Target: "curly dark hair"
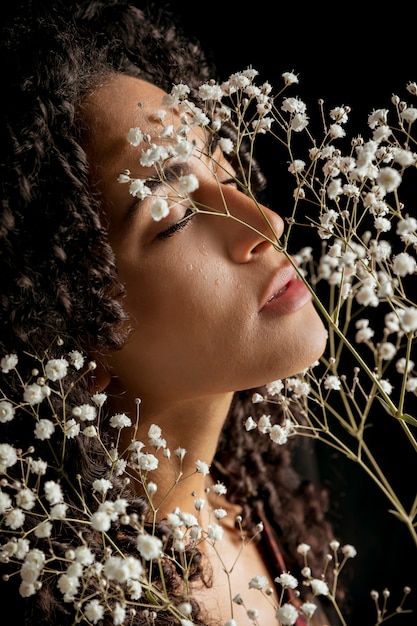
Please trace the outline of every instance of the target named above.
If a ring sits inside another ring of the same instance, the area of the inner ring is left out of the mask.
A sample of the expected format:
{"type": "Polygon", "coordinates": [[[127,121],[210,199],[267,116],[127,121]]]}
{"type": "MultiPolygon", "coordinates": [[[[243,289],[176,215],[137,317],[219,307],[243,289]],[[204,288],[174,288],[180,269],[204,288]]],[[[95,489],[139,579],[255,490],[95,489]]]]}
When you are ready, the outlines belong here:
{"type": "MultiPolygon", "coordinates": [[[[145,79],[168,91],[175,82],[185,82],[192,88],[191,97],[197,101],[197,86],[216,72],[196,41],[184,36],[173,15],[148,3],[142,6],[123,0],[16,0],[2,4],[1,53],[2,81],[0,155],[1,162],[0,259],[1,290],[0,356],[18,352],[21,370],[29,376],[33,366],[31,355],[59,359],[62,347],[91,355],[120,348],[125,340],[123,300],[123,285],[119,282],[114,257],[100,219],[100,201],[89,183],[89,167],[77,114],[80,101],[108,74],[118,72],[145,79]]],[[[258,521],[252,511],[262,509],[277,533],[289,571],[297,574],[301,564],[295,548],[302,541],[312,544],[312,568],[320,568],[332,533],[326,518],[326,495],[295,471],[290,447],[271,446],[267,438],[242,429],[243,420],[256,409],[251,403],[252,390],[236,393],[213,463],[213,477],[227,484],[229,501],[241,505],[247,529],[253,529],[258,521]]],[[[17,576],[9,576],[8,563],[1,563],[0,598],[13,602],[13,623],[19,626],[73,623],[73,607],[63,601],[54,581],[46,580],[37,595],[24,599],[19,596],[17,576]]],[[[69,485],[79,480],[88,499],[92,479],[108,475],[107,462],[94,439],[74,438],[65,452],[65,469],[69,485]]],[[[10,441],[24,450],[31,441],[22,416],[2,427],[2,442],[10,441]]],[[[80,378],[76,372],[67,382],[70,402],[74,407],[90,400],[90,376],[80,378]]],[[[180,572],[166,562],[165,576],[171,596],[179,601],[183,596],[180,572]]],[[[127,491],[121,479],[119,491],[129,498],[129,510],[143,516],[146,507],[142,499],[127,491]]],[[[2,383],[4,397],[19,399],[19,380],[9,373],[2,383]]],[[[209,586],[210,580],[198,554],[193,559],[191,578],[209,586]]],[[[59,557],[71,546],[72,536],[62,525],[62,531],[52,548],[59,557]]],[[[114,530],[127,555],[133,550],[134,538],[122,525],[114,530]]],[[[104,548],[92,528],[83,528],[84,539],[98,552],[104,548]]],[[[195,601],[192,616],[195,624],[208,623],[195,601]]],[[[160,610],[154,624],[176,623],[170,615],[160,610]]],[[[79,504],[70,486],[63,486],[76,511],[79,504]]],[[[137,625],[148,622],[139,612],[128,622],[137,625]]],[[[253,171],[260,189],[264,183],[260,171],[253,171]]],[[[45,445],[42,451],[46,459],[51,456],[51,446],[45,445]]],[[[165,538],[169,530],[161,523],[158,531],[165,538]]],[[[113,623],[110,618],[103,618],[99,626],[113,623]]],[[[46,545],[40,537],[39,547],[46,545]]]]}

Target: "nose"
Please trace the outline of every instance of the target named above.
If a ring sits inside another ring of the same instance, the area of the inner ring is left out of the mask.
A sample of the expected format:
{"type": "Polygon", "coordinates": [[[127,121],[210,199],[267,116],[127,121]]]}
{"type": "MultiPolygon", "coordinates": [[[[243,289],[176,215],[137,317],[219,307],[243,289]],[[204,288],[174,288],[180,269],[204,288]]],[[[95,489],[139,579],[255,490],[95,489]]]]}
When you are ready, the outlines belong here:
{"type": "MultiPolygon", "coordinates": [[[[224,241],[230,258],[237,263],[245,263],[252,260],[261,253],[272,247],[274,243],[278,244],[284,230],[284,223],[282,219],[277,213],[258,203],[252,198],[236,188],[229,185],[221,185],[216,191],[212,190],[212,200],[209,206],[225,215],[227,210],[227,216],[214,219],[224,241]]],[[[207,196],[205,201],[207,205],[207,196]]]]}

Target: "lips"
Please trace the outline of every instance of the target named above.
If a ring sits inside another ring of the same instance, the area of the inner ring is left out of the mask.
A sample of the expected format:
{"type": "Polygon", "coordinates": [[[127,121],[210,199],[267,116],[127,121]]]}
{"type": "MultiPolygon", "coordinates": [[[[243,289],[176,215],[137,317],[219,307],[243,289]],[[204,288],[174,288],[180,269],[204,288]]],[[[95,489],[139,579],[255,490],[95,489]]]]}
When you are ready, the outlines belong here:
{"type": "Polygon", "coordinates": [[[287,264],[279,268],[273,275],[261,299],[260,312],[271,310],[283,313],[290,313],[304,306],[307,302],[311,300],[311,294],[304,282],[299,279],[294,268],[291,264],[287,264]]]}

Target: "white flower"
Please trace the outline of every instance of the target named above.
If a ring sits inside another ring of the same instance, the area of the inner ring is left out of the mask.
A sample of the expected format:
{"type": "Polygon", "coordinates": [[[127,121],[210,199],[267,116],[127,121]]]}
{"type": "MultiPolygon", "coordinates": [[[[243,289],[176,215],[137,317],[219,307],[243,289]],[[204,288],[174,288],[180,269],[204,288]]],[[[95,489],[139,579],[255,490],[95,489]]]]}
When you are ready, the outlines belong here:
{"type": "Polygon", "coordinates": [[[96,511],[91,517],[91,521],[92,527],[96,530],[100,532],[104,532],[108,531],[111,525],[111,518],[109,514],[104,511],[96,511]]]}
{"type": "Polygon", "coordinates": [[[114,626],[120,626],[124,623],[126,615],[126,610],[125,606],[120,604],[121,603],[116,602],[112,613],[113,621],[114,626]]]}
{"type": "Polygon", "coordinates": [[[199,186],[199,182],[197,177],[193,174],[188,174],[180,177],[179,182],[180,188],[184,193],[188,194],[194,192],[199,186]]]}
{"type": "Polygon", "coordinates": [[[285,85],[288,86],[292,84],[296,84],[300,81],[298,81],[298,76],[292,72],[284,72],[282,75],[285,85]]]}
{"type": "Polygon", "coordinates": [[[84,364],[85,359],[83,355],[77,350],[72,350],[68,355],[70,364],[73,365],[76,370],[80,370],[84,364]]]}
{"type": "Polygon", "coordinates": [[[62,490],[59,484],[54,481],[50,480],[45,483],[44,488],[45,496],[49,503],[53,505],[63,501],[63,497],[62,490]]]}
{"type": "Polygon", "coordinates": [[[227,512],[226,510],[222,508],[217,508],[219,509],[214,509],[213,513],[216,519],[220,520],[224,518],[227,514],[227,512]]]}
{"type": "Polygon", "coordinates": [[[129,579],[127,582],[127,592],[132,600],[139,600],[142,594],[142,587],[140,583],[138,581],[129,579]]]}
{"type": "Polygon", "coordinates": [[[24,581],[22,581],[19,587],[19,592],[20,596],[24,598],[29,597],[35,594],[36,593],[36,589],[34,584],[32,583],[28,583],[24,581]]]}
{"type": "Polygon", "coordinates": [[[288,588],[295,589],[298,585],[298,581],[295,577],[288,573],[283,572],[280,576],[275,578],[275,582],[279,583],[283,588],[288,588]]]}
{"type": "Polygon", "coordinates": [[[317,607],[314,603],[310,602],[304,602],[300,607],[300,611],[309,619],[311,619],[317,609],[317,607]]]}
{"type": "Polygon", "coordinates": [[[109,489],[112,489],[113,485],[112,484],[109,480],[102,478],[103,479],[98,479],[94,480],[92,484],[93,490],[98,492],[102,494],[106,494],[109,489]]]}
{"type": "Polygon", "coordinates": [[[145,471],[152,471],[158,468],[158,460],[153,454],[149,453],[144,453],[138,452],[138,464],[140,468],[145,471]]]}
{"type": "Polygon", "coordinates": [[[259,615],[259,611],[256,609],[248,609],[247,611],[247,615],[249,618],[250,619],[254,621],[258,619],[259,615]]]}
{"type": "Polygon", "coordinates": [[[60,380],[67,375],[68,363],[66,359],[60,358],[62,359],[52,359],[47,362],[45,366],[45,373],[48,379],[52,381],[60,380]]]}
{"type": "Polygon", "coordinates": [[[223,529],[220,525],[216,524],[209,524],[207,528],[207,535],[210,541],[215,542],[222,539],[223,535],[223,529]]]}
{"type": "Polygon", "coordinates": [[[225,495],[227,492],[227,490],[226,486],[222,483],[218,481],[215,485],[213,485],[212,489],[216,495],[225,495]]]}
{"type": "Polygon", "coordinates": [[[12,505],[12,501],[9,495],[0,491],[0,515],[3,515],[7,510],[11,508],[12,505]]]}
{"type": "Polygon", "coordinates": [[[85,607],[84,611],[86,618],[94,624],[96,624],[103,618],[104,614],[104,608],[97,599],[92,599],[94,600],[89,601],[85,607]]]}
{"type": "Polygon", "coordinates": [[[302,555],[305,555],[310,551],[311,547],[311,546],[305,543],[302,543],[297,546],[297,552],[302,555]]]}
{"type": "Polygon", "coordinates": [[[206,462],[199,460],[197,461],[196,462],[196,471],[204,476],[206,476],[208,473],[209,475],[209,466],[206,462]]]}
{"type": "Polygon", "coordinates": [[[417,393],[417,377],[409,377],[406,383],[406,391],[414,393],[417,393]]]}
{"type": "Polygon", "coordinates": [[[301,172],[305,169],[305,165],[306,165],[305,161],[298,159],[296,159],[289,165],[288,170],[289,172],[294,174],[297,173],[301,172]]]}
{"type": "Polygon", "coordinates": [[[313,579],[311,580],[311,584],[312,590],[314,595],[323,595],[327,596],[329,593],[329,588],[326,582],[323,581],[319,579],[313,579]]]}
{"type": "Polygon", "coordinates": [[[267,577],[261,575],[257,575],[250,580],[248,584],[249,588],[257,589],[261,589],[267,585],[268,585],[268,581],[267,577]]]}
{"type": "Polygon", "coordinates": [[[121,414],[117,414],[113,415],[110,419],[110,425],[115,428],[121,429],[126,427],[130,427],[132,424],[131,420],[126,414],[122,413],[121,414]]]}
{"type": "Polygon", "coordinates": [[[107,394],[105,393],[97,393],[91,396],[92,401],[96,404],[97,407],[101,407],[106,402],[107,398],[107,394]]]}
{"type": "Polygon", "coordinates": [[[223,137],[219,139],[218,144],[220,148],[224,154],[229,154],[233,152],[234,146],[233,141],[229,138],[227,138],[223,137]]]}
{"type": "Polygon", "coordinates": [[[357,554],[357,550],[350,544],[345,544],[342,548],[342,552],[346,558],[354,558],[357,554]]]}
{"type": "Polygon", "coordinates": [[[328,375],[325,377],[324,384],[324,388],[328,390],[339,390],[341,387],[341,383],[339,377],[335,375],[328,375]]]}
{"type": "Polygon", "coordinates": [[[80,431],[80,425],[76,423],[74,419],[71,419],[66,422],[64,429],[65,434],[68,438],[72,438],[77,437],[80,431]]]}
{"type": "Polygon", "coordinates": [[[27,510],[31,510],[34,506],[36,501],[36,497],[34,493],[31,489],[27,488],[22,488],[16,495],[16,504],[21,508],[27,510]]]}
{"type": "Polygon", "coordinates": [[[134,197],[140,199],[138,200],[143,200],[147,197],[151,196],[152,192],[149,186],[147,185],[145,180],[141,179],[134,179],[130,181],[129,189],[129,193],[134,197]]]}
{"type": "Polygon", "coordinates": [[[0,423],[5,423],[10,421],[14,418],[15,410],[13,406],[10,402],[6,400],[2,400],[1,402],[0,400],[0,423]]]}
{"type": "Polygon", "coordinates": [[[129,131],[126,136],[127,140],[133,147],[137,147],[144,139],[144,137],[142,132],[139,127],[134,127],[129,129],[129,131]]]}
{"type": "Polygon", "coordinates": [[[8,354],[1,359],[0,364],[1,371],[4,373],[7,373],[15,368],[18,362],[18,358],[16,354],[8,354]]]}
{"type": "Polygon", "coordinates": [[[83,429],[82,433],[84,436],[94,438],[92,437],[97,437],[98,434],[97,431],[96,427],[93,425],[89,426],[87,426],[87,427],[83,429]]]}
{"type": "Polygon", "coordinates": [[[117,556],[110,556],[105,563],[103,571],[106,577],[110,580],[117,580],[117,582],[122,583],[126,582],[130,579],[139,579],[143,571],[142,565],[140,561],[132,556],[123,557],[117,556]]]}
{"type": "Polygon", "coordinates": [[[296,608],[291,603],[286,603],[281,606],[278,610],[276,616],[280,623],[284,626],[292,626],[296,623],[298,616],[298,612],[296,608]]]}
{"type": "Polygon", "coordinates": [[[5,525],[13,530],[17,530],[18,528],[22,527],[25,519],[25,514],[21,509],[15,508],[7,514],[4,520],[5,525]]]}
{"type": "Polygon", "coordinates": [[[34,431],[36,439],[45,440],[50,439],[55,430],[55,426],[51,420],[45,419],[40,419],[36,425],[34,431]]]}
{"type": "Polygon", "coordinates": [[[244,424],[247,431],[249,431],[257,428],[257,424],[256,423],[250,415],[246,420],[244,424]]]}
{"type": "Polygon", "coordinates": [[[20,572],[20,575],[23,581],[27,583],[35,583],[38,579],[41,573],[42,569],[40,564],[26,560],[22,565],[20,572]]]}
{"type": "Polygon", "coordinates": [[[279,445],[284,445],[287,443],[288,439],[288,434],[287,432],[282,426],[278,425],[273,425],[269,433],[269,436],[271,440],[275,443],[279,445]]]}
{"type": "Polygon", "coordinates": [[[7,467],[11,467],[17,462],[18,458],[17,453],[14,447],[9,444],[5,443],[0,444],[0,474],[5,472],[7,467]]]}
{"type": "Polygon", "coordinates": [[[153,203],[151,207],[151,216],[153,220],[158,222],[169,215],[169,209],[167,201],[163,198],[157,198],[153,203]]]}
{"type": "Polygon", "coordinates": [[[72,409],[72,414],[80,419],[80,421],[93,421],[97,416],[97,410],[95,406],[87,404],[83,404],[72,409]]]}
{"type": "Polygon", "coordinates": [[[271,428],[270,415],[263,414],[260,418],[258,422],[258,429],[262,434],[266,434],[269,433],[271,428]]]}
{"type": "Polygon", "coordinates": [[[417,330],[417,307],[410,307],[399,312],[400,318],[400,326],[404,332],[408,333],[409,332],[413,332],[417,330]]]}
{"type": "Polygon", "coordinates": [[[32,405],[39,404],[44,399],[44,395],[42,391],[42,387],[36,383],[32,383],[26,387],[23,396],[24,401],[32,405]]]}
{"type": "Polygon", "coordinates": [[[393,270],[398,276],[404,277],[409,274],[414,274],[417,264],[415,259],[409,253],[403,252],[395,256],[393,260],[393,270]]]}
{"type": "Polygon", "coordinates": [[[378,353],[381,359],[386,360],[391,360],[396,355],[397,349],[395,345],[390,342],[384,342],[378,345],[378,353]]]}
{"type": "Polygon", "coordinates": [[[68,506],[64,503],[58,503],[53,506],[50,510],[50,518],[53,519],[57,520],[61,520],[65,519],[65,518],[67,511],[68,506]]]}
{"type": "Polygon", "coordinates": [[[398,359],[395,365],[397,372],[401,374],[405,373],[405,372],[407,366],[407,373],[411,371],[414,367],[415,363],[411,360],[408,361],[408,364],[404,357],[398,359]]]}
{"type": "Polygon", "coordinates": [[[46,538],[50,537],[53,529],[53,526],[51,522],[47,520],[45,520],[35,528],[34,533],[36,537],[41,538],[46,538]]]}
{"type": "Polygon", "coordinates": [[[158,537],[152,536],[148,534],[139,534],[136,541],[137,548],[141,556],[147,560],[157,559],[160,555],[162,550],[162,541],[158,537]]]}

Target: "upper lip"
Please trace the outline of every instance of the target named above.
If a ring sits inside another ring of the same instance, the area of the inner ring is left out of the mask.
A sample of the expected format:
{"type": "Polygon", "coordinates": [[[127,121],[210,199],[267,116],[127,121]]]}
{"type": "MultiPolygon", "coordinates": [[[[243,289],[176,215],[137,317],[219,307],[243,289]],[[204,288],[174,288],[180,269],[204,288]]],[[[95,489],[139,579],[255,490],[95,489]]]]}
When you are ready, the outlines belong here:
{"type": "Polygon", "coordinates": [[[270,280],[267,285],[267,286],[262,295],[260,302],[260,310],[262,310],[270,300],[271,300],[291,282],[297,278],[296,272],[293,266],[289,263],[286,263],[275,271],[274,271],[270,280]]]}

